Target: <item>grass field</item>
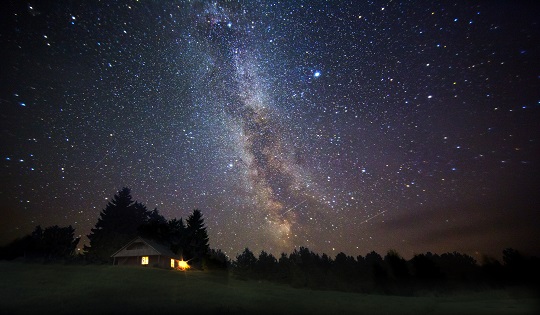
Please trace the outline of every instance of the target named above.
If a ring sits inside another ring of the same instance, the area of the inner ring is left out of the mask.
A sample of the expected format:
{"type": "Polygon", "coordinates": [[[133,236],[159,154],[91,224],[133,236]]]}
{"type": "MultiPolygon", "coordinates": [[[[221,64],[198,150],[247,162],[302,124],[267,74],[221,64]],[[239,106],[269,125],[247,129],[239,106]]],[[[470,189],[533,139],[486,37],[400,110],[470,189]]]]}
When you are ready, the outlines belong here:
{"type": "Polygon", "coordinates": [[[298,289],[287,286],[262,282],[237,280],[224,273],[196,271],[185,272],[150,268],[110,266],[46,265],[22,263],[0,262],[0,314],[7,314],[159,314],[314,314],[537,314],[539,300],[530,292],[513,290],[488,291],[439,297],[403,297],[298,289]]]}

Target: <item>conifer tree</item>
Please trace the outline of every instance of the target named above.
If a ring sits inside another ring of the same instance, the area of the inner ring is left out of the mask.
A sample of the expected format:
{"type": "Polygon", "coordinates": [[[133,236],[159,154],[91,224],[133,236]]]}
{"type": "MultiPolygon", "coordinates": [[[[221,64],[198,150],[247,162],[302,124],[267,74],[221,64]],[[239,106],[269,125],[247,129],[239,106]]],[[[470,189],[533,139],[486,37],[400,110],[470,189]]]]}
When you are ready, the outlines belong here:
{"type": "Polygon", "coordinates": [[[258,261],[254,254],[247,248],[245,248],[241,255],[237,255],[236,260],[234,263],[234,272],[242,276],[251,276],[255,270],[257,265],[258,261]]]}
{"type": "Polygon", "coordinates": [[[186,221],[187,225],[187,235],[188,239],[187,248],[184,249],[193,261],[197,263],[201,261],[207,254],[209,250],[209,240],[207,232],[202,215],[201,211],[196,208],[186,221]]]}
{"type": "Polygon", "coordinates": [[[110,260],[110,256],[137,235],[137,231],[140,226],[148,222],[150,212],[143,204],[133,201],[129,188],[122,188],[113,198],[101,212],[95,227],[91,229],[91,233],[88,236],[90,242],[89,246],[84,247],[88,259],[92,261],[102,262],[106,262],[110,260]]]}
{"type": "Polygon", "coordinates": [[[74,234],[75,230],[71,225],[66,227],[53,226],[43,229],[38,225],[30,235],[26,239],[26,243],[24,247],[25,255],[26,257],[31,259],[38,258],[46,260],[63,259],[67,259],[71,257],[75,254],[76,248],[80,238],[75,238],[74,234]]]}
{"type": "MultiPolygon", "coordinates": [[[[186,227],[181,217],[178,221],[175,217],[167,222],[169,234],[169,238],[168,241],[171,246],[171,250],[175,253],[180,255],[185,256],[184,250],[187,246],[187,241],[188,241],[186,233],[186,227]]],[[[187,259],[187,255],[185,258],[187,259]]]]}
{"type": "Polygon", "coordinates": [[[156,207],[154,210],[148,212],[148,219],[146,224],[139,226],[138,231],[140,236],[152,239],[165,244],[169,242],[169,236],[170,232],[167,220],[159,213],[156,207]]]}
{"type": "Polygon", "coordinates": [[[45,255],[45,259],[65,259],[73,256],[75,253],[77,245],[79,242],[80,238],[76,238],[74,234],[75,230],[71,225],[66,227],[60,227],[56,225],[55,226],[47,227],[43,232],[43,237],[41,241],[43,250],[45,255]]]}

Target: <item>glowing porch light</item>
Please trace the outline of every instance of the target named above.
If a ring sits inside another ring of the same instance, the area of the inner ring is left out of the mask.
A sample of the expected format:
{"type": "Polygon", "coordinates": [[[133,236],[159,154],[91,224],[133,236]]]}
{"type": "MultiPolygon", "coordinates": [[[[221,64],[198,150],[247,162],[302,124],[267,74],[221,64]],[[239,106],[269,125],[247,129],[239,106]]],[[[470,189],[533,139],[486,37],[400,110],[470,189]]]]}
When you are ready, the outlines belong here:
{"type": "Polygon", "coordinates": [[[149,261],[149,257],[147,256],[143,256],[141,262],[142,265],[148,265],[149,261]]]}
{"type": "Polygon", "coordinates": [[[181,270],[186,270],[190,268],[190,267],[187,262],[188,261],[181,260],[179,261],[178,262],[178,268],[181,270]]]}

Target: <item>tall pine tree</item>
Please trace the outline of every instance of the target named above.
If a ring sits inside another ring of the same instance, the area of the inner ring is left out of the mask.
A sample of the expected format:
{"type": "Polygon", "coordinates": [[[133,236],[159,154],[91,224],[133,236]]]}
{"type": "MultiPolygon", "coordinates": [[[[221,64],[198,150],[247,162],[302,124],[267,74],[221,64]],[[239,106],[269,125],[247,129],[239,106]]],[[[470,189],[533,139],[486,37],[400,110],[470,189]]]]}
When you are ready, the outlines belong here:
{"type": "Polygon", "coordinates": [[[122,188],[113,198],[101,212],[95,227],[88,236],[90,242],[89,246],[84,246],[88,260],[99,262],[106,262],[111,260],[110,256],[124,245],[131,239],[137,236],[137,231],[140,226],[148,222],[150,212],[143,204],[133,201],[129,188],[122,188]]]}
{"type": "Polygon", "coordinates": [[[201,210],[195,209],[191,215],[190,214],[186,221],[187,223],[187,234],[189,242],[187,244],[187,248],[183,249],[187,252],[187,255],[194,264],[196,265],[201,263],[203,258],[208,254],[209,250],[209,240],[207,232],[202,215],[201,210]]]}
{"type": "Polygon", "coordinates": [[[188,252],[183,249],[187,247],[188,238],[185,225],[181,217],[179,221],[175,218],[168,221],[167,226],[168,224],[169,238],[169,243],[173,252],[181,255],[187,259],[186,253],[188,252]]]}
{"type": "Polygon", "coordinates": [[[149,212],[148,221],[147,223],[142,225],[138,228],[139,236],[151,239],[161,243],[169,243],[169,227],[167,221],[159,212],[156,207],[155,209],[149,212]]]}

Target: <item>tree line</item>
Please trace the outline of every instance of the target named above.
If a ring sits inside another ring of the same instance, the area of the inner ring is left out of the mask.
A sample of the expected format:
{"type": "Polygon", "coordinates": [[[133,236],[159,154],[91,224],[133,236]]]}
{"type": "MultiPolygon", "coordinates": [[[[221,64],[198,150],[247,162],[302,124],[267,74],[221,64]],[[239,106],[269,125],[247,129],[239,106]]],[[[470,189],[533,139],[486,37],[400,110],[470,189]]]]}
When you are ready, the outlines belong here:
{"type": "Polygon", "coordinates": [[[534,285],[540,282],[540,259],[523,255],[515,249],[508,248],[503,251],[503,262],[487,258],[480,264],[471,256],[455,252],[440,255],[430,253],[418,254],[409,260],[403,259],[396,250],[388,251],[384,257],[373,251],[363,256],[349,256],[342,252],[333,257],[313,252],[303,246],[289,254],[283,253],[278,258],[264,251],[257,256],[247,248],[232,261],[219,249],[210,249],[208,234],[201,211],[196,209],[184,220],[175,218],[167,220],[156,209],[150,210],[143,204],[132,199],[130,188],[123,188],[110,200],[101,212],[95,225],[88,236],[89,244],[84,246],[82,254],[76,251],[80,238],[75,237],[73,226],[64,227],[52,226],[44,229],[39,226],[31,233],[0,248],[0,259],[21,258],[32,261],[68,261],[88,263],[111,263],[111,255],[138,235],[166,245],[176,254],[189,261],[191,266],[202,269],[222,269],[240,279],[262,280],[288,284],[294,287],[339,290],[370,293],[399,294],[408,295],[424,290],[445,291],[470,287],[517,285],[534,285]]]}
{"type": "Polygon", "coordinates": [[[439,255],[431,253],[418,254],[409,260],[402,258],[396,250],[389,250],[384,257],[373,251],[363,256],[352,257],[341,252],[333,258],[325,254],[320,255],[302,246],[288,255],[283,252],[279,258],[263,251],[257,256],[247,248],[231,262],[233,273],[241,279],[264,280],[289,284],[294,287],[315,289],[352,291],[356,292],[407,295],[411,295],[428,291],[450,292],[454,290],[469,289],[480,289],[488,287],[502,287],[510,285],[524,285],[537,286],[540,281],[540,259],[523,255],[517,250],[510,248],[503,250],[503,263],[486,257],[481,265],[471,256],[456,252],[439,255]]]}
{"type": "Polygon", "coordinates": [[[0,259],[8,260],[12,260],[16,258],[23,257],[27,260],[58,260],[71,259],[74,257],[80,238],[74,236],[75,229],[71,225],[67,227],[60,227],[56,225],[44,229],[38,225],[31,233],[10,243],[5,246],[0,248],[0,259]]]}

